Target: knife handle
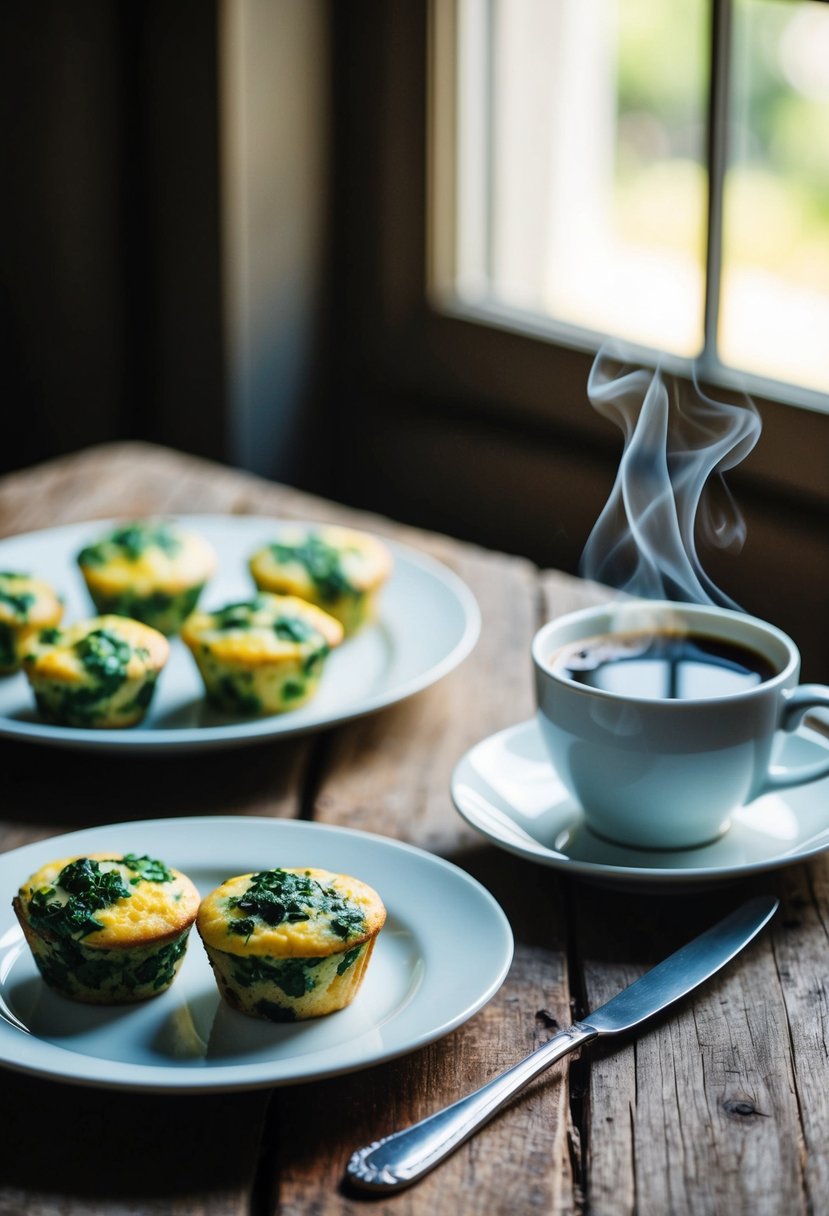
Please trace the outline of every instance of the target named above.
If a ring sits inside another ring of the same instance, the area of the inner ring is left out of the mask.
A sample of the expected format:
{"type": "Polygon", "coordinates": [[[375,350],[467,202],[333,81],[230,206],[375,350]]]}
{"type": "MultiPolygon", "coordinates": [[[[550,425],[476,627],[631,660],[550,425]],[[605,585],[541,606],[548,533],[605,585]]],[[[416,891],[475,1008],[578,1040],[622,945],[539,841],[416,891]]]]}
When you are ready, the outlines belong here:
{"type": "Polygon", "coordinates": [[[597,1037],[598,1032],[591,1027],[577,1023],[558,1033],[522,1060],[494,1078],[476,1091],[408,1128],[371,1143],[353,1153],[347,1167],[347,1175],[357,1185],[371,1191],[389,1193],[399,1190],[419,1180],[487,1122],[515,1095],[539,1074],[567,1054],[597,1037]]]}

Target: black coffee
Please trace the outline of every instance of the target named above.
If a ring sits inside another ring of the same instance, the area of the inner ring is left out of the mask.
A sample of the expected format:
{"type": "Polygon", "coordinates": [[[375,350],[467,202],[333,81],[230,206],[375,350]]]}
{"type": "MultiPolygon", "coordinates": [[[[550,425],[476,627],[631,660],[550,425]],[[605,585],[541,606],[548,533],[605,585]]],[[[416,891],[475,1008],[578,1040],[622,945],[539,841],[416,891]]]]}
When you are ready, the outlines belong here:
{"type": "Polygon", "coordinates": [[[702,635],[666,631],[610,634],[584,640],[563,649],[554,660],[553,670],[580,684],[628,696],[651,699],[696,699],[722,696],[742,691],[764,682],[776,674],[776,669],[766,657],[742,644],[702,635]]]}

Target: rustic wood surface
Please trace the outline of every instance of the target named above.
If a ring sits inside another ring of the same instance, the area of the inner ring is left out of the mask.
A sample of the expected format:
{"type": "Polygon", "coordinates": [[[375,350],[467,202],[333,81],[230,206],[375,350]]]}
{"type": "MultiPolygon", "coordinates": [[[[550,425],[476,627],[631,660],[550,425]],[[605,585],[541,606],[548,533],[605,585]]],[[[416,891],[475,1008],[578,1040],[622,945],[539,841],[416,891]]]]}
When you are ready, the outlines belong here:
{"type": "Polygon", "coordinates": [[[122,756],[96,761],[96,783],[86,780],[84,756],[0,741],[0,849],[112,819],[223,814],[308,818],[373,831],[415,844],[458,863],[493,892],[511,921],[517,948],[509,976],[489,1005],[448,1037],[407,1057],[341,1078],[273,1090],[195,1096],[138,1095],[68,1086],[1,1070],[6,1124],[0,1143],[0,1215],[161,1214],[333,1216],[368,1211],[414,1216],[582,1213],[661,1215],[668,1213],[818,1214],[829,1210],[829,1101],[827,1097],[829,870],[824,857],[770,875],[680,896],[616,891],[576,882],[488,846],[453,811],[448,790],[454,762],[476,741],[533,713],[528,643],[543,619],[603,596],[601,589],[509,557],[367,516],[242,473],[147,445],[125,444],[92,449],[0,480],[0,536],[103,516],[169,512],[250,513],[350,521],[438,556],[465,580],[482,606],[483,628],[476,650],[458,669],[432,688],[382,713],[308,738],[272,743],[198,758],[122,756]],[[751,892],[774,891],[784,902],[772,928],[718,979],[634,1039],[591,1050],[540,1080],[420,1185],[391,1198],[364,1198],[342,1182],[351,1149],[422,1116],[482,1082],[548,1037],[552,1027],[584,1014],[751,892]]]}

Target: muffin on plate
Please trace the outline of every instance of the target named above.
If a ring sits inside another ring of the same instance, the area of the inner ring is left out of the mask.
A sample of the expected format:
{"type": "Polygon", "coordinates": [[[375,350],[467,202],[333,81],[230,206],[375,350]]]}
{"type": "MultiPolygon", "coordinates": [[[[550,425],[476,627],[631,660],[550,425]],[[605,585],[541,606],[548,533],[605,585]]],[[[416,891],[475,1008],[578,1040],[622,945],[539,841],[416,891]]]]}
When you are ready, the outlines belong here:
{"type": "Polygon", "coordinates": [[[285,524],[280,526],[273,540],[256,551],[249,559],[249,569],[258,588],[264,591],[297,596],[317,605],[342,623],[346,635],[352,634],[374,616],[380,591],[390,576],[393,562],[389,549],[377,538],[366,533],[337,526],[316,526],[285,524]]]}
{"type": "Polygon", "coordinates": [[[203,589],[216,568],[216,556],[211,546],[201,537],[169,522],[154,520],[137,520],[120,525],[80,551],[76,560],[98,613],[120,615],[141,621],[169,636],[177,633],[186,617],[194,610],[203,589]]]}
{"type": "Polygon", "coordinates": [[[65,628],[43,630],[24,656],[23,669],[33,691],[38,708],[44,716],[62,725],[98,728],[117,728],[133,726],[143,718],[152,700],[157,679],[169,656],[169,643],[161,633],[137,621],[114,615],[106,615],[75,623],[65,628]]]}
{"type": "Polygon", "coordinates": [[[340,623],[315,606],[294,597],[259,594],[253,600],[230,604],[215,612],[195,612],[184,624],[181,637],[192,653],[205,685],[207,696],[212,704],[232,715],[272,714],[294,709],[307,702],[317,691],[328,653],[342,641],[343,631],[340,623]]]}
{"type": "Polygon", "coordinates": [[[148,856],[97,853],[47,862],[22,885],[12,904],[42,978],[52,989],[76,1001],[102,1005],[122,1004],[145,1000],[166,990],[172,983],[185,955],[188,936],[198,910],[199,896],[194,884],[183,874],[148,856]]]}
{"type": "Polygon", "coordinates": [[[344,1008],[354,999],[361,985],[379,933],[385,923],[386,910],[377,892],[356,878],[316,868],[280,868],[230,878],[203,900],[196,920],[221,996],[233,1009],[248,1015],[277,1023],[316,1018],[344,1008]]]}
{"type": "Polygon", "coordinates": [[[22,658],[30,642],[40,630],[57,626],[63,616],[63,602],[56,592],[48,583],[24,573],[4,571],[0,573],[0,675],[10,674],[20,669],[22,658]]]}

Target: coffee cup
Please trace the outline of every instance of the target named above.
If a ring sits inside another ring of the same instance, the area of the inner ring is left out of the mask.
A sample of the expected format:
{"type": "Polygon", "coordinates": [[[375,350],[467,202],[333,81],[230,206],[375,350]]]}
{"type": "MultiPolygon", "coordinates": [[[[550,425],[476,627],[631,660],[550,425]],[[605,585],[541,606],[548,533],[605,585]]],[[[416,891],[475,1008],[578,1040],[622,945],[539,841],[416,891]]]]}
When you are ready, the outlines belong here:
{"type": "Polygon", "coordinates": [[[582,807],[587,825],[605,839],[640,848],[669,849],[699,846],[717,838],[728,829],[731,812],[768,793],[829,776],[829,758],[802,766],[780,767],[774,760],[785,733],[797,730],[809,709],[829,706],[829,686],[798,684],[801,657],[794,642],[783,631],[759,618],[716,606],[642,600],[626,600],[580,610],[549,622],[538,631],[532,643],[538,726],[557,775],[582,807]]]}

